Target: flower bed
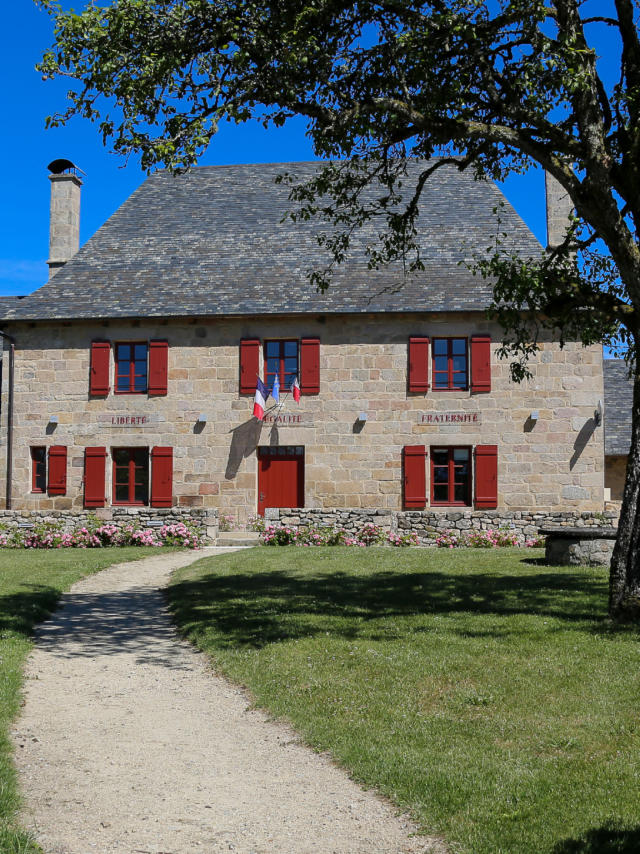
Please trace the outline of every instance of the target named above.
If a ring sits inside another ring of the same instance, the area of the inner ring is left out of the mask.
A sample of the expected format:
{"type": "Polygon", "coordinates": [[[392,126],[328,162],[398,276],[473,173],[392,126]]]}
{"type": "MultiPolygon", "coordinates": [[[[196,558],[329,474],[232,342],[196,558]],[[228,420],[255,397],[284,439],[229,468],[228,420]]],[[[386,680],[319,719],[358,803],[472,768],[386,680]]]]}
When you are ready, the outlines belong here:
{"type": "MultiPolygon", "coordinates": [[[[397,547],[420,546],[419,536],[414,532],[401,531],[399,532],[389,531],[372,523],[365,523],[355,534],[343,528],[320,527],[322,528],[266,525],[262,534],[263,545],[276,546],[294,545],[299,546],[321,546],[342,545],[364,547],[376,545],[386,545],[397,547]]],[[[440,548],[489,548],[512,547],[523,545],[527,547],[544,547],[544,538],[539,537],[520,543],[516,533],[508,529],[498,529],[485,531],[473,530],[465,532],[450,530],[434,538],[435,545],[440,548]]]]}
{"type": "Polygon", "coordinates": [[[520,545],[531,548],[544,546],[544,538],[540,537],[528,539],[521,544],[515,532],[508,529],[500,529],[496,530],[473,530],[465,532],[455,531],[447,531],[435,538],[435,545],[440,548],[456,548],[460,547],[473,548],[485,548],[515,547],[520,545]]]}
{"type": "Polygon", "coordinates": [[[352,533],[342,528],[297,528],[286,526],[267,525],[262,533],[262,544],[273,546],[282,545],[313,546],[342,545],[362,547],[377,545],[388,545],[396,547],[403,547],[420,544],[416,533],[398,533],[387,531],[372,523],[365,523],[359,531],[352,533]]]}
{"type": "Polygon", "coordinates": [[[189,548],[199,548],[202,539],[195,526],[183,522],[162,525],[159,529],[142,528],[136,522],[120,527],[107,523],[102,523],[96,518],[89,520],[87,524],[69,531],[64,529],[63,523],[41,523],[25,529],[0,525],[0,548],[27,549],[96,548],[126,546],[143,546],[150,547],[177,546],[189,548]]]}

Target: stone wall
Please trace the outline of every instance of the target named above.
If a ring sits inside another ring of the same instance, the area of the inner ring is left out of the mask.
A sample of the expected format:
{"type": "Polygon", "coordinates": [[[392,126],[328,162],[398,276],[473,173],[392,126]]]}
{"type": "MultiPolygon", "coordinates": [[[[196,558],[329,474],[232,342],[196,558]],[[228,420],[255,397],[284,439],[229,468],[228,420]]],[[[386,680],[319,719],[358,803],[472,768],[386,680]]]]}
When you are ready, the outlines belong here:
{"type": "Polygon", "coordinates": [[[536,537],[541,526],[550,525],[557,527],[607,527],[617,525],[617,515],[612,512],[599,513],[587,512],[541,512],[462,511],[457,512],[403,511],[359,510],[273,509],[267,511],[266,518],[267,523],[292,527],[332,527],[343,528],[350,533],[356,533],[366,523],[374,523],[385,530],[416,533],[421,545],[435,545],[435,538],[442,533],[453,531],[462,534],[466,531],[508,529],[516,534],[519,543],[523,543],[528,539],[536,537]]]}
{"type": "Polygon", "coordinates": [[[590,537],[586,536],[587,532],[577,529],[569,528],[566,534],[559,536],[549,535],[546,540],[545,551],[545,560],[550,565],[589,566],[610,566],[616,540],[614,535],[590,537]]]}
{"type": "MultiPolygon", "coordinates": [[[[235,319],[108,321],[102,323],[12,324],[11,333],[16,337],[12,499],[15,508],[37,510],[82,510],[85,447],[107,447],[107,501],[111,495],[111,455],[114,447],[173,447],[173,501],[179,508],[214,508],[237,519],[241,526],[257,511],[257,445],[304,446],[306,508],[372,508],[396,513],[402,509],[402,449],[404,445],[447,446],[498,445],[498,507],[504,512],[544,510],[597,511],[603,507],[603,429],[594,425],[593,412],[603,393],[601,348],[568,343],[563,350],[552,341],[542,341],[542,350],[531,364],[533,378],[517,386],[510,380],[508,364],[496,356],[502,331],[481,313],[442,314],[273,317],[235,319]],[[239,343],[242,338],[296,339],[302,336],[320,337],[320,394],[302,397],[298,406],[288,398],[281,412],[296,416],[295,423],[260,423],[252,418],[253,395],[239,395],[239,343]],[[472,394],[468,389],[407,393],[408,336],[467,337],[477,333],[490,333],[493,342],[491,392],[472,394]],[[111,357],[111,392],[104,398],[88,398],[90,342],[95,338],[117,341],[169,340],[168,395],[113,394],[113,353],[111,357]],[[66,445],[68,452],[66,496],[50,496],[31,492],[29,446],[66,445]],[[422,415],[453,412],[478,416],[476,423],[424,423],[422,415]],[[111,416],[148,416],[145,426],[110,426],[111,416]],[[360,412],[368,413],[366,423],[357,419],[360,412]],[[198,421],[200,412],[207,416],[206,424],[198,421]]],[[[4,485],[8,373],[4,372],[0,435],[0,481],[4,485]]]]}
{"type": "Polygon", "coordinates": [[[142,507],[113,507],[91,511],[29,510],[0,510],[0,526],[25,528],[44,523],[62,523],[64,530],[70,531],[76,528],[84,526],[96,517],[102,522],[112,524],[120,529],[130,524],[139,524],[140,528],[155,528],[180,522],[194,524],[206,540],[215,540],[218,534],[218,514],[216,509],[183,508],[161,509],[142,507]]]}

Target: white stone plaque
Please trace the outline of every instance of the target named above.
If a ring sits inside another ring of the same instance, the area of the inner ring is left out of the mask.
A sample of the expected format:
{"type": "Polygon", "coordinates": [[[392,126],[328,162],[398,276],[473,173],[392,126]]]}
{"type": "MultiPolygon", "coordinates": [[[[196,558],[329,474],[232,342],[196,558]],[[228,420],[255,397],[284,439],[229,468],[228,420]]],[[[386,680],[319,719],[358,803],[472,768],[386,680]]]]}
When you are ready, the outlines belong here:
{"type": "Polygon", "coordinates": [[[288,427],[294,428],[307,427],[315,426],[313,420],[307,413],[285,412],[273,412],[265,414],[263,424],[268,428],[275,426],[279,428],[288,427]]]}
{"type": "Polygon", "coordinates": [[[98,422],[102,427],[115,428],[144,428],[155,427],[161,420],[159,416],[154,414],[132,414],[122,413],[118,414],[108,413],[100,413],[98,416],[98,422]]]}
{"type": "Polygon", "coordinates": [[[481,412],[419,412],[417,416],[417,423],[422,426],[444,428],[442,427],[469,425],[480,425],[482,422],[481,412]]]}

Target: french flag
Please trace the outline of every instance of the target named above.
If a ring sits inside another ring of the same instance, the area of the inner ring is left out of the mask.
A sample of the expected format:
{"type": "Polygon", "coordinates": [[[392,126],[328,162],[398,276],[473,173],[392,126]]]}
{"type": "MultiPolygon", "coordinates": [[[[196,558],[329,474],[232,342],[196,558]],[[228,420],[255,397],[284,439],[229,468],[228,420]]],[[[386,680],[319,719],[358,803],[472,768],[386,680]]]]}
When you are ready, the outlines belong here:
{"type": "Polygon", "coordinates": [[[264,419],[264,413],[268,396],[268,390],[260,378],[258,378],[257,381],[254,401],[253,414],[254,417],[261,421],[264,419]]]}
{"type": "Polygon", "coordinates": [[[299,403],[300,401],[301,392],[297,376],[296,376],[291,386],[291,390],[293,398],[296,403],[299,403]]]}

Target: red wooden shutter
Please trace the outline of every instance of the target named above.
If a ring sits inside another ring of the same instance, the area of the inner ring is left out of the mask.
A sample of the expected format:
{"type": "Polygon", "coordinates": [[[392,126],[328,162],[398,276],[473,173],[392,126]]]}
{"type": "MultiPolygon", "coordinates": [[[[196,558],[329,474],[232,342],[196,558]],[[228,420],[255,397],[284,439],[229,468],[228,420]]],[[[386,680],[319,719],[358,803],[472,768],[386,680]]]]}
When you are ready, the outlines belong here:
{"type": "Polygon", "coordinates": [[[109,378],[110,358],[110,352],[111,346],[109,341],[93,341],[91,345],[90,376],[90,396],[104,396],[108,394],[110,390],[109,378]]]}
{"type": "Polygon", "coordinates": [[[84,485],[84,505],[86,508],[97,507],[103,507],[105,504],[105,473],[106,451],[106,447],[86,447],[85,452],[84,485]]]}
{"type": "Polygon", "coordinates": [[[471,392],[491,392],[491,339],[489,335],[476,335],[471,337],[471,392]]]}
{"type": "Polygon", "coordinates": [[[47,490],[50,495],[66,495],[67,467],[67,448],[64,446],[51,446],[49,450],[48,473],[48,477],[47,490]]]}
{"type": "Polygon", "coordinates": [[[151,477],[151,506],[156,507],[172,507],[173,447],[153,447],[151,453],[152,470],[151,477]]]}
{"type": "Polygon", "coordinates": [[[497,445],[478,445],[475,449],[475,507],[481,509],[497,509],[498,495],[497,472],[497,458],[498,450],[497,445]]]}
{"type": "Polygon", "coordinates": [[[260,358],[260,339],[243,339],[240,343],[240,394],[255,394],[257,378],[260,374],[259,366],[260,358]]]}
{"type": "Polygon", "coordinates": [[[168,342],[165,340],[151,340],[149,346],[148,394],[153,395],[167,395],[168,366],[168,342]]]}
{"type": "Polygon", "coordinates": [[[320,338],[302,338],[300,344],[300,385],[302,394],[318,394],[320,390],[320,338]]]}
{"type": "Polygon", "coordinates": [[[408,390],[411,392],[425,392],[429,389],[428,376],[429,350],[429,339],[426,337],[409,337],[409,359],[408,382],[408,390]]]}
{"type": "Polygon", "coordinates": [[[405,446],[403,450],[404,458],[404,508],[423,509],[426,504],[426,446],[419,446],[405,446]]]}

